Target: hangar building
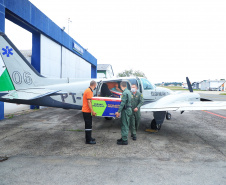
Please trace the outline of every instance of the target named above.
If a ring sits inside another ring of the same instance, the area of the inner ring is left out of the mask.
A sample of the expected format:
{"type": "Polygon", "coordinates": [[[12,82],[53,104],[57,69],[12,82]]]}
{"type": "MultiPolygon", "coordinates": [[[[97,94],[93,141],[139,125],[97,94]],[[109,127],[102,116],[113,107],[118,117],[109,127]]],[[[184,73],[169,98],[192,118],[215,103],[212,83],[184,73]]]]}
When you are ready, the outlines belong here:
{"type": "Polygon", "coordinates": [[[97,67],[97,78],[113,78],[114,76],[114,74],[112,66],[109,64],[98,64],[97,67]]]}
{"type": "MultiPolygon", "coordinates": [[[[32,33],[32,48],[31,63],[35,69],[39,72],[44,76],[48,77],[67,78],[97,78],[97,59],[93,56],[77,42],[65,32],[36,7],[31,3],[27,0],[0,0],[0,32],[5,32],[5,19],[6,19],[14,23],[28,31],[32,33]]],[[[4,118],[4,103],[0,101],[0,120],[4,118]]]]}
{"type": "Polygon", "coordinates": [[[203,80],[201,83],[200,81],[201,87],[200,89],[203,90],[215,91],[219,91],[220,87],[225,81],[223,80],[203,80]]]}

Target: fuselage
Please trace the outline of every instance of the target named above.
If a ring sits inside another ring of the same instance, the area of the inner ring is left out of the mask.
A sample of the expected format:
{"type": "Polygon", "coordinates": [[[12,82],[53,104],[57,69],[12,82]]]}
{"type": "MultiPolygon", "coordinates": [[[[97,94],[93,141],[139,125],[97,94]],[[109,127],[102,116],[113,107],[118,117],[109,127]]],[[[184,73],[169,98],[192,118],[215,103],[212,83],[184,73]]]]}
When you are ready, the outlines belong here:
{"type": "MultiPolygon", "coordinates": [[[[88,80],[84,80],[60,84],[44,86],[40,86],[36,88],[45,88],[58,91],[57,93],[37,99],[31,100],[20,100],[0,99],[0,101],[15,103],[23,104],[36,105],[62,108],[69,109],[81,109],[83,101],[83,93],[85,89],[89,87],[90,79],[88,80]]],[[[127,78],[105,79],[97,79],[97,89],[93,91],[94,96],[101,96],[101,88],[104,83],[110,83],[112,82],[120,84],[121,81],[127,81],[127,87],[130,91],[132,84],[136,84],[139,91],[143,94],[144,100],[144,104],[155,102],[166,96],[176,94],[167,88],[157,87],[151,83],[145,78],[137,78],[127,78]]],[[[191,93],[186,93],[182,96],[186,99],[190,96],[191,93]]],[[[3,94],[5,92],[2,92],[2,96],[3,94]]],[[[195,99],[197,99],[197,95],[196,97],[195,99]]]]}

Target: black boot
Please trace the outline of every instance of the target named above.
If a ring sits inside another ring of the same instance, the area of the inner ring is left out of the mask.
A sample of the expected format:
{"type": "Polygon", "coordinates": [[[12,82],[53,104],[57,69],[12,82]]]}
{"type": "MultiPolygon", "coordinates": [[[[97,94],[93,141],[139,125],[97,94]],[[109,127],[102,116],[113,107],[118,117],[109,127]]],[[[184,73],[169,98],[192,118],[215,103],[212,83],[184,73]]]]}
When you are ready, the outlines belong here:
{"type": "Polygon", "coordinates": [[[94,141],[96,141],[94,137],[93,139],[91,136],[91,140],[94,141]]]}
{"type": "Polygon", "coordinates": [[[96,144],[96,143],[95,139],[91,137],[92,132],[91,131],[87,131],[85,132],[86,138],[86,144],[96,144]]]}
{"type": "Polygon", "coordinates": [[[86,144],[96,144],[96,141],[91,141],[93,140],[89,141],[86,141],[86,144]]]}
{"type": "Polygon", "coordinates": [[[128,141],[126,141],[128,140],[124,141],[121,139],[123,138],[117,140],[117,142],[118,145],[128,145],[128,141]]]}
{"type": "Polygon", "coordinates": [[[135,141],[137,139],[136,136],[137,135],[133,135],[132,139],[135,141]]]}

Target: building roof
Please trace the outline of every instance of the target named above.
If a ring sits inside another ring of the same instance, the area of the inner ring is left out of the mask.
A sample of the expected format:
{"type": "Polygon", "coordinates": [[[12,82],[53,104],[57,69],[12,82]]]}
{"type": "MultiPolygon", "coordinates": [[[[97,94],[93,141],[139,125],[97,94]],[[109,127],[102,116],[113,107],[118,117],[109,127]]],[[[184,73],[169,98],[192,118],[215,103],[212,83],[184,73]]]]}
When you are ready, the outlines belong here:
{"type": "Polygon", "coordinates": [[[20,50],[21,53],[26,57],[31,57],[32,55],[32,50],[20,50]]]}
{"type": "Polygon", "coordinates": [[[108,67],[112,65],[109,64],[98,64],[97,66],[97,70],[107,70],[108,67]]]}
{"type": "Polygon", "coordinates": [[[98,64],[97,66],[97,70],[107,70],[108,66],[109,68],[109,65],[112,70],[113,76],[114,74],[114,72],[112,66],[109,64],[98,64]]]}
{"type": "Polygon", "coordinates": [[[210,80],[204,80],[199,83],[204,82],[224,82],[226,80],[212,80],[208,79],[210,80]]]}

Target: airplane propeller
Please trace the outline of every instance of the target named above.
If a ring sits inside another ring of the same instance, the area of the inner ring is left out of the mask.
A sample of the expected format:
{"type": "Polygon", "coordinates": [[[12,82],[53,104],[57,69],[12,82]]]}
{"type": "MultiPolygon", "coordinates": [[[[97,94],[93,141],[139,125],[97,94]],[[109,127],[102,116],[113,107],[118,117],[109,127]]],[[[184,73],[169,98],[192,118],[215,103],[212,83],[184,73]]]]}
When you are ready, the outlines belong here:
{"type": "Polygon", "coordinates": [[[188,77],[186,77],[186,79],[189,91],[192,92],[193,92],[193,89],[191,85],[190,81],[188,77]]]}

